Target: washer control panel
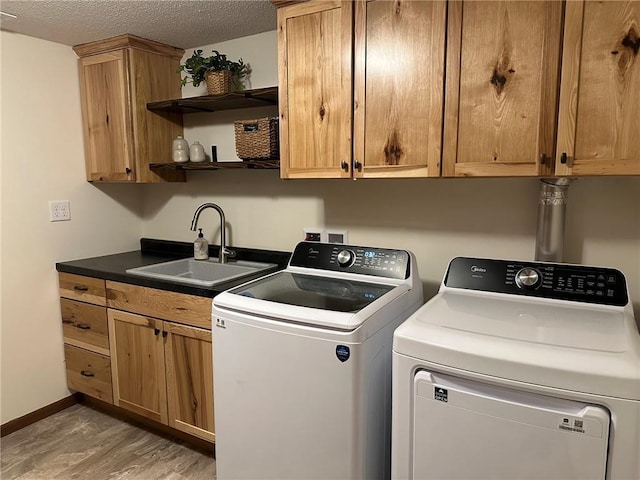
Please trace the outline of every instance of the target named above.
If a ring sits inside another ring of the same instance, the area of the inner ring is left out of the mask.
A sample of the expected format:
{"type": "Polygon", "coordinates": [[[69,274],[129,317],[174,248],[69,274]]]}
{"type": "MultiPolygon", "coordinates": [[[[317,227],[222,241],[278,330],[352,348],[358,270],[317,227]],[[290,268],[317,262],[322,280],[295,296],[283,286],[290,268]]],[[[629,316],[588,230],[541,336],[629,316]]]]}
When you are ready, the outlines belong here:
{"type": "Polygon", "coordinates": [[[449,287],[558,299],[619,306],[625,306],[628,302],[627,286],[624,275],[616,269],[576,265],[472,258],[458,257],[451,261],[445,279],[445,285],[449,287]]]}
{"type": "Polygon", "coordinates": [[[337,271],[399,279],[407,279],[410,274],[410,255],[408,251],[390,249],[312,242],[300,242],[296,247],[291,257],[290,266],[295,266],[333,271],[337,271]]]}

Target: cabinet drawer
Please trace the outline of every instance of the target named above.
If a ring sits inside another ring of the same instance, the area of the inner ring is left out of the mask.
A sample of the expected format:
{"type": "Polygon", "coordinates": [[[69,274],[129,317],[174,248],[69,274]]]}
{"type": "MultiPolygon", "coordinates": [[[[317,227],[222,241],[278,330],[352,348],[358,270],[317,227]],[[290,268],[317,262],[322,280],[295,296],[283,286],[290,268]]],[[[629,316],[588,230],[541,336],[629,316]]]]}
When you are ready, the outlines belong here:
{"type": "Polygon", "coordinates": [[[106,281],[108,307],[184,324],[211,329],[211,311],[212,299],[208,298],[138,286],[110,281],[106,281]]]}
{"type": "Polygon", "coordinates": [[[67,380],[69,388],[81,392],[109,403],[113,404],[112,382],[111,371],[110,358],[96,353],[91,352],[69,345],[65,344],[64,348],[65,352],[67,380]]]}
{"type": "Polygon", "coordinates": [[[106,305],[106,295],[105,280],[73,274],[63,273],[59,273],[59,278],[60,296],[63,297],[104,306],[106,305]]]}
{"type": "Polygon", "coordinates": [[[63,328],[64,341],[69,344],[99,353],[109,357],[109,346],[108,327],[106,307],[99,306],[62,298],[61,301],[61,309],[63,328]]]}

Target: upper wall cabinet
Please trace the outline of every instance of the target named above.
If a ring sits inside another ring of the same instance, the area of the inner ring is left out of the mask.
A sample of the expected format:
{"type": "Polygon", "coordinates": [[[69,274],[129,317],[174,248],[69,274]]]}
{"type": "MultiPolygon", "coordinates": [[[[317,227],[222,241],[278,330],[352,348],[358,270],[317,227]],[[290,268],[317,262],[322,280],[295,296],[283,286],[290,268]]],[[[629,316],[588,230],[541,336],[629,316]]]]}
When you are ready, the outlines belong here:
{"type": "Polygon", "coordinates": [[[556,175],[640,175],[640,149],[637,144],[640,133],[640,1],[614,2],[588,1],[584,2],[572,1],[566,3],[563,59],[556,161],[556,175]]]}
{"type": "Polygon", "coordinates": [[[354,96],[354,177],[416,177],[439,176],[440,168],[444,82],[446,3],[441,1],[393,1],[373,0],[356,2],[355,23],[354,96]]]}
{"type": "Polygon", "coordinates": [[[278,9],[281,161],[281,177],[286,178],[397,177],[439,176],[441,150],[446,14],[446,2],[411,2],[372,0],[353,2],[349,1],[307,2],[284,6],[278,9]]]}
{"type": "Polygon", "coordinates": [[[442,176],[527,176],[550,175],[553,171],[559,62],[561,42],[562,3],[557,1],[524,1],[484,2],[449,2],[447,42],[447,68],[445,114],[445,141],[442,176]]]}
{"type": "Polygon", "coordinates": [[[283,7],[278,9],[278,27],[280,142],[281,176],[285,178],[332,178],[347,177],[351,176],[352,84],[352,2],[333,1],[329,2],[307,2],[283,7]]]}
{"type": "Polygon", "coordinates": [[[83,123],[86,168],[88,181],[149,183],[169,181],[185,181],[185,172],[168,170],[157,173],[150,170],[148,164],[171,158],[171,142],[174,137],[182,134],[182,116],[178,113],[157,113],[146,110],[147,103],[181,96],[180,78],[177,70],[184,51],[176,48],[130,35],[123,35],[106,40],[75,46],[74,50],[79,57],[80,87],[83,123]]]}

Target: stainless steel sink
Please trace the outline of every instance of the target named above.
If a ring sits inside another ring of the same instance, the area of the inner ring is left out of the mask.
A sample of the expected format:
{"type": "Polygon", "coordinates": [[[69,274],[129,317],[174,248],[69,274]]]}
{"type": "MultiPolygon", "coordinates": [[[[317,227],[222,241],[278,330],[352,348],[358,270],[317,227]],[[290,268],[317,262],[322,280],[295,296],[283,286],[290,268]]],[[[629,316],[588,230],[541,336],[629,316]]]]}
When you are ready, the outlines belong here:
{"type": "Polygon", "coordinates": [[[129,269],[125,273],[151,278],[166,280],[201,286],[210,286],[245,277],[258,273],[266,273],[276,269],[277,264],[243,261],[232,261],[222,264],[215,258],[207,260],[195,260],[191,258],[176,260],[129,269]]]}

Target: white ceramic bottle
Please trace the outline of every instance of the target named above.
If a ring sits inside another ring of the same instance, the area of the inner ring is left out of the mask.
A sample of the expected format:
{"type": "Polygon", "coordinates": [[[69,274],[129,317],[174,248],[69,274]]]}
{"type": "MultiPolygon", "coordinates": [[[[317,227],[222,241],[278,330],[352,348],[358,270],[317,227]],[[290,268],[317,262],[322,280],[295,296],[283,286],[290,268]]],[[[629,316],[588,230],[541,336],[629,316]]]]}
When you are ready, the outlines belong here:
{"type": "Polygon", "coordinates": [[[194,260],[208,260],[209,256],[208,251],[208,244],[207,240],[203,236],[202,230],[200,227],[198,236],[194,242],[194,260]]]}
{"type": "Polygon", "coordinates": [[[191,145],[189,154],[191,162],[205,162],[206,158],[204,147],[197,141],[193,141],[195,142],[191,145]]]}
{"type": "Polygon", "coordinates": [[[189,146],[187,141],[181,136],[177,136],[172,143],[172,158],[173,162],[182,163],[189,161],[189,146]]]}

